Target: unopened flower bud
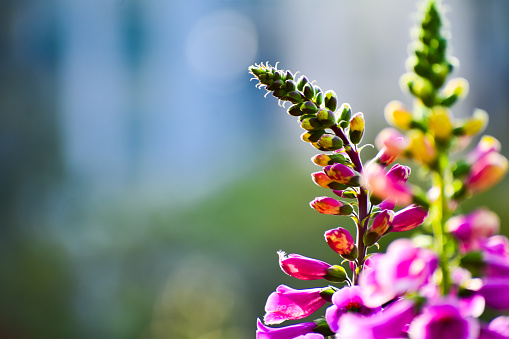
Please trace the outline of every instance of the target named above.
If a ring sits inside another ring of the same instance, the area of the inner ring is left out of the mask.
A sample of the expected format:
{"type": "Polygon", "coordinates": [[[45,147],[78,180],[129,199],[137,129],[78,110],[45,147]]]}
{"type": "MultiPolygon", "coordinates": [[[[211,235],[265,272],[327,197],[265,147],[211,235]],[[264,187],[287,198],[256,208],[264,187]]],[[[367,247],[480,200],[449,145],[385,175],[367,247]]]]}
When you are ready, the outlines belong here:
{"type": "Polygon", "coordinates": [[[406,183],[411,173],[411,171],[410,167],[399,164],[395,164],[388,172],[387,175],[388,179],[389,179],[398,184],[402,184],[406,183]]]}
{"type": "Polygon", "coordinates": [[[285,83],[285,87],[286,91],[291,92],[291,91],[295,91],[296,89],[296,83],[292,80],[286,80],[285,83]]]}
{"type": "Polygon", "coordinates": [[[335,92],[331,90],[330,90],[326,92],[325,91],[324,99],[324,103],[326,108],[327,108],[333,112],[335,112],[337,108],[338,102],[337,96],[335,92]]]}
{"type": "Polygon", "coordinates": [[[321,172],[315,172],[311,174],[313,180],[317,185],[322,187],[325,188],[329,188],[329,186],[327,186],[333,182],[325,173],[321,172]]]}
{"type": "Polygon", "coordinates": [[[444,97],[442,100],[441,105],[449,107],[455,103],[458,99],[466,97],[468,93],[469,86],[467,80],[463,78],[456,78],[449,80],[444,89],[444,97]]]}
{"type": "Polygon", "coordinates": [[[461,128],[464,135],[471,136],[475,135],[482,132],[486,127],[488,123],[489,117],[486,111],[477,108],[474,112],[472,117],[467,120],[461,128]]]}
{"type": "Polygon", "coordinates": [[[502,154],[495,152],[490,152],[490,153],[481,158],[479,161],[473,164],[469,173],[465,181],[465,186],[474,193],[478,193],[486,190],[492,187],[500,181],[505,175],[509,167],[509,161],[502,154]]]}
{"type": "Polygon", "coordinates": [[[322,128],[323,127],[319,120],[315,117],[307,117],[309,118],[304,118],[301,122],[301,127],[306,130],[310,131],[314,131],[322,128]]]}
{"type": "Polygon", "coordinates": [[[413,204],[395,213],[391,226],[391,232],[398,232],[407,231],[415,228],[423,224],[426,219],[428,215],[428,210],[418,205],[413,204]]]}
{"type": "Polygon", "coordinates": [[[300,109],[306,114],[312,114],[317,113],[318,109],[316,105],[313,102],[309,101],[305,101],[305,102],[301,104],[300,109]]]}
{"type": "Polygon", "coordinates": [[[310,143],[317,142],[320,138],[325,132],[323,129],[318,129],[320,130],[313,131],[309,131],[305,132],[301,135],[301,139],[306,142],[312,142],[310,143]]]}
{"type": "Polygon", "coordinates": [[[437,157],[437,151],[435,145],[434,139],[430,134],[425,134],[421,131],[413,130],[408,133],[410,144],[409,150],[412,157],[417,161],[423,164],[428,166],[433,167],[436,161],[437,157]]]}
{"type": "Polygon", "coordinates": [[[365,123],[363,115],[360,111],[354,115],[351,119],[349,125],[349,136],[350,140],[353,144],[357,144],[360,143],[361,139],[362,139],[365,127],[365,123]]]}
{"type": "Polygon", "coordinates": [[[323,214],[334,215],[343,215],[341,209],[345,204],[335,199],[328,197],[318,197],[310,202],[310,206],[317,211],[323,214]]]}
{"type": "Polygon", "coordinates": [[[334,115],[331,110],[325,109],[321,109],[316,115],[316,116],[325,127],[330,127],[335,125],[335,119],[334,115]]]}
{"type": "Polygon", "coordinates": [[[430,132],[434,135],[435,139],[441,141],[445,141],[449,140],[452,134],[453,127],[452,124],[449,112],[443,107],[438,106],[433,108],[431,116],[429,118],[429,126],[430,132]]]}
{"type": "Polygon", "coordinates": [[[330,134],[323,134],[318,141],[318,145],[326,151],[332,151],[337,150],[343,147],[343,143],[341,139],[338,136],[330,134]]]}
{"type": "Polygon", "coordinates": [[[324,167],[324,172],[333,180],[339,183],[346,184],[353,184],[359,181],[359,177],[360,177],[359,173],[350,168],[350,167],[340,163],[337,163],[332,165],[324,167]]]}
{"type": "Polygon", "coordinates": [[[364,236],[363,242],[367,246],[371,246],[377,242],[389,229],[393,220],[394,216],[394,212],[391,210],[384,210],[375,217],[372,225],[367,231],[364,236]]]}
{"type": "Polygon", "coordinates": [[[342,198],[353,199],[357,198],[357,195],[355,191],[351,190],[333,190],[333,193],[342,198]]]}
{"type": "Polygon", "coordinates": [[[312,84],[307,82],[303,88],[303,93],[305,97],[309,100],[313,99],[314,95],[314,89],[312,84]]]}
{"type": "Polygon", "coordinates": [[[279,259],[279,263],[282,270],[287,274],[295,278],[302,280],[315,280],[324,278],[328,273],[328,269],[332,266],[325,262],[315,259],[307,257],[297,254],[289,254],[288,257],[284,251],[278,251],[279,259]]]}
{"type": "Polygon", "coordinates": [[[304,76],[302,76],[298,79],[297,84],[297,89],[300,91],[302,91],[304,87],[310,81],[304,76]]]}
{"type": "Polygon", "coordinates": [[[343,103],[336,114],[340,116],[337,118],[337,122],[344,128],[347,127],[352,115],[352,111],[350,105],[347,103],[343,103]]]}
{"type": "Polygon", "coordinates": [[[406,109],[404,105],[399,101],[396,100],[389,102],[386,106],[384,110],[384,115],[387,122],[392,126],[397,127],[401,129],[406,130],[410,129],[413,119],[412,113],[406,109]]]}
{"type": "MultiPolygon", "coordinates": [[[[303,96],[300,92],[296,91],[290,91],[286,96],[286,100],[287,100],[294,104],[299,104],[303,102],[305,98],[303,96]]],[[[300,111],[300,105],[298,105],[299,109],[300,111]]],[[[295,115],[293,114],[289,113],[292,115],[295,115]]]]}
{"type": "Polygon", "coordinates": [[[324,237],[331,249],[345,258],[351,260],[355,260],[357,253],[357,249],[354,241],[350,233],[345,229],[340,227],[338,228],[329,230],[325,232],[324,237]]]}
{"type": "Polygon", "coordinates": [[[481,247],[481,243],[499,231],[500,223],[499,217],[493,212],[485,208],[479,208],[466,215],[459,215],[451,218],[447,221],[446,228],[460,243],[460,248],[463,253],[473,250],[479,250],[481,247]]]}

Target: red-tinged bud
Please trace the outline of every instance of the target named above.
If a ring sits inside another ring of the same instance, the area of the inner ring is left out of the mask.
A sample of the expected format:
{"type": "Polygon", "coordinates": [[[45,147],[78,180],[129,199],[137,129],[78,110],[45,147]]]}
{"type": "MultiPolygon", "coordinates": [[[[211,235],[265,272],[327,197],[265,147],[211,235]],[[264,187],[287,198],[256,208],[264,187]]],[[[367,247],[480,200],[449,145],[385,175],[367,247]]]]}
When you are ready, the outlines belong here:
{"type": "Polygon", "coordinates": [[[495,152],[491,152],[483,157],[477,162],[473,164],[469,173],[465,181],[465,185],[472,193],[478,193],[486,190],[492,187],[500,181],[505,175],[509,167],[509,161],[502,154],[495,152]]]}
{"type": "Polygon", "coordinates": [[[349,135],[350,141],[354,144],[359,144],[362,139],[364,133],[365,125],[364,117],[362,113],[360,112],[359,112],[352,116],[352,117],[349,124],[349,135]]]}
{"type": "Polygon", "coordinates": [[[375,140],[375,144],[380,151],[376,158],[379,163],[386,166],[394,162],[398,157],[402,155],[409,145],[409,141],[406,137],[396,130],[392,128],[386,128],[379,133],[375,140]]]}
{"type": "Polygon", "coordinates": [[[391,168],[387,174],[387,177],[395,182],[399,184],[403,184],[406,183],[410,175],[411,171],[410,167],[398,164],[396,164],[391,168]]]}
{"type": "Polygon", "coordinates": [[[315,280],[324,278],[328,274],[328,270],[333,266],[322,261],[316,259],[310,258],[297,254],[292,254],[286,255],[286,253],[282,251],[278,251],[279,259],[279,263],[282,270],[287,274],[295,278],[302,280],[315,280]]]}
{"type": "Polygon", "coordinates": [[[353,184],[354,182],[358,182],[359,178],[359,173],[355,171],[348,166],[338,163],[332,165],[324,167],[324,172],[333,180],[339,183],[346,184],[353,184]]]}
{"type": "Polygon", "coordinates": [[[338,228],[329,230],[325,232],[324,236],[327,242],[332,249],[339,254],[345,258],[351,260],[355,260],[357,253],[357,249],[354,241],[350,233],[345,229],[340,227],[338,228]]]}
{"type": "Polygon", "coordinates": [[[385,210],[380,213],[375,217],[372,225],[365,234],[363,241],[366,246],[371,246],[377,242],[389,229],[392,223],[394,216],[394,212],[391,210],[385,210]]]}
{"type": "Polygon", "coordinates": [[[412,189],[408,186],[404,184],[408,176],[410,170],[405,168],[406,166],[397,165],[392,168],[395,168],[394,172],[390,175],[384,171],[384,167],[378,163],[372,162],[364,167],[363,178],[363,184],[378,200],[387,200],[392,203],[400,205],[407,205],[411,203],[413,199],[412,189]],[[396,166],[401,166],[402,168],[396,166]]]}
{"type": "Polygon", "coordinates": [[[341,215],[341,209],[345,204],[335,199],[328,197],[317,197],[312,201],[310,202],[310,206],[317,211],[323,214],[336,215],[341,215]]]}
{"type": "Polygon", "coordinates": [[[333,182],[325,173],[321,172],[316,172],[311,174],[313,180],[317,185],[322,187],[325,188],[329,188],[329,184],[333,183],[333,182]]]}
{"type": "Polygon", "coordinates": [[[484,135],[476,146],[467,156],[467,163],[473,164],[479,161],[486,155],[492,152],[500,152],[501,148],[500,142],[495,138],[491,136],[484,135]]]}
{"type": "Polygon", "coordinates": [[[396,232],[407,231],[415,228],[423,224],[426,219],[428,215],[428,210],[423,208],[420,206],[413,204],[395,213],[394,218],[392,222],[392,227],[391,232],[396,232]]]}
{"type": "MultiPolygon", "coordinates": [[[[332,198],[326,197],[318,197],[311,201],[310,206],[314,209],[323,214],[336,215],[349,215],[353,212],[353,208],[350,204],[344,203],[332,198]]],[[[330,187],[333,188],[335,187],[330,187]]]]}
{"type": "Polygon", "coordinates": [[[312,160],[316,165],[324,167],[328,165],[329,165],[329,160],[330,162],[331,158],[329,155],[325,154],[318,154],[313,157],[312,160]]]}

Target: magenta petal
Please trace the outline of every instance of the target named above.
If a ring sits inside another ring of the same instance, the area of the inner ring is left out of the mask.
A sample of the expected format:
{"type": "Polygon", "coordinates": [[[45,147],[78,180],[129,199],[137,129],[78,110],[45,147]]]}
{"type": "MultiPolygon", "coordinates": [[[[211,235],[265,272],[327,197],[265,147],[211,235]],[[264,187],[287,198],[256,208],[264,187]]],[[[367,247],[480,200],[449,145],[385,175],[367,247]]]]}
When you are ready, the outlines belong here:
{"type": "Polygon", "coordinates": [[[415,228],[422,224],[426,219],[428,215],[428,211],[420,206],[413,204],[395,213],[394,218],[392,222],[392,232],[396,232],[407,231],[415,228]]]}
{"type": "Polygon", "coordinates": [[[295,338],[299,336],[309,334],[307,333],[312,333],[313,329],[317,326],[314,322],[309,322],[288,326],[277,328],[273,328],[264,326],[260,319],[257,319],[257,324],[256,339],[288,339],[295,338]]]}
{"type": "Polygon", "coordinates": [[[277,324],[287,320],[297,320],[308,316],[313,313],[325,304],[326,300],[322,298],[320,294],[321,288],[297,290],[284,285],[281,285],[268,297],[265,308],[266,313],[263,321],[267,324],[277,324]]]}
{"type": "Polygon", "coordinates": [[[482,287],[478,291],[484,298],[487,306],[495,309],[502,310],[509,310],[509,279],[505,278],[494,278],[492,279],[486,279],[483,283],[482,287]]]}
{"type": "Polygon", "coordinates": [[[314,280],[321,279],[327,274],[327,270],[332,266],[325,262],[316,259],[310,258],[297,254],[289,254],[288,256],[282,251],[278,251],[280,266],[283,271],[287,274],[295,278],[302,280],[314,280]]]}

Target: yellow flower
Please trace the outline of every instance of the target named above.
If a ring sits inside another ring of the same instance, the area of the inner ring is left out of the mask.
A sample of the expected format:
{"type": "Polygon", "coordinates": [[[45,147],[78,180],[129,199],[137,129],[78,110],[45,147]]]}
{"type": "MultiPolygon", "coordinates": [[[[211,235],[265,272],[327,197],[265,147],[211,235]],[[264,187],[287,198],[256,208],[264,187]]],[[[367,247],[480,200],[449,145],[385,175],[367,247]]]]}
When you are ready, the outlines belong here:
{"type": "Polygon", "coordinates": [[[434,136],[438,140],[443,141],[447,141],[451,137],[453,128],[448,110],[440,106],[436,106],[438,107],[433,108],[432,113],[429,119],[429,127],[430,131],[434,136]]]}

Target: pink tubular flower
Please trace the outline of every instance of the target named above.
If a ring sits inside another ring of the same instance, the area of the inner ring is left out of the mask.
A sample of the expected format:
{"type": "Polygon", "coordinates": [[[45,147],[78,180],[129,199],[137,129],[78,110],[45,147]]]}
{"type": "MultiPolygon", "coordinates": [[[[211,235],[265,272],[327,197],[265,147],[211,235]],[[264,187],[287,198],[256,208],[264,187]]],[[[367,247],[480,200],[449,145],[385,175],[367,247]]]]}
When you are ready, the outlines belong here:
{"type": "Polygon", "coordinates": [[[391,232],[399,232],[411,230],[421,225],[426,219],[428,215],[428,211],[422,207],[414,204],[413,204],[395,213],[394,218],[392,222],[392,227],[391,232]]]}
{"type": "Polygon", "coordinates": [[[501,149],[501,145],[499,141],[495,138],[491,136],[486,135],[481,138],[479,142],[476,146],[467,156],[467,160],[470,164],[474,164],[480,160],[488,154],[493,152],[498,153],[501,149]]]}
{"type": "Polygon", "coordinates": [[[411,339],[431,339],[444,338],[467,339],[477,339],[480,328],[478,321],[474,318],[470,317],[464,317],[456,306],[451,303],[442,303],[433,305],[426,307],[422,313],[414,319],[410,325],[409,332],[411,339]]]}
{"type": "Polygon", "coordinates": [[[338,228],[329,230],[325,232],[324,236],[328,244],[334,251],[343,256],[349,256],[355,248],[355,243],[350,233],[345,229],[340,227],[338,228]]]}
{"type": "Polygon", "coordinates": [[[284,251],[278,251],[279,261],[281,269],[287,274],[295,278],[302,280],[312,280],[323,279],[327,274],[329,268],[333,266],[325,262],[319,260],[306,257],[301,255],[295,254],[289,254],[287,257],[284,251]]]}
{"type": "Polygon", "coordinates": [[[390,244],[386,253],[372,256],[371,266],[363,270],[360,276],[359,284],[363,289],[367,302],[367,306],[377,306],[393,299],[398,296],[408,292],[415,292],[425,285],[433,274],[437,266],[438,261],[436,253],[431,250],[417,247],[408,239],[397,239],[390,244]]]}
{"type": "Polygon", "coordinates": [[[353,313],[346,313],[340,318],[339,327],[338,338],[377,339],[391,339],[408,338],[406,328],[415,316],[414,303],[411,301],[403,299],[392,303],[382,311],[368,317],[353,313]]]}
{"type": "Polygon", "coordinates": [[[340,317],[347,313],[356,313],[360,315],[368,316],[376,313],[380,311],[382,307],[370,308],[365,305],[361,292],[361,288],[358,286],[353,286],[351,287],[344,287],[333,294],[332,299],[333,305],[327,308],[325,317],[330,328],[333,332],[337,332],[339,328],[340,317]]]}
{"type": "Polygon", "coordinates": [[[328,301],[321,296],[322,288],[318,288],[297,290],[281,284],[268,298],[265,307],[266,313],[264,317],[264,322],[267,324],[278,324],[286,320],[294,320],[301,319],[310,315],[324,305],[328,301]]]}
{"type": "Polygon", "coordinates": [[[509,161],[502,154],[495,152],[490,152],[473,164],[465,180],[465,186],[474,193],[478,193],[486,190],[492,187],[501,180],[509,169],[509,161]]]}
{"type": "MultiPolygon", "coordinates": [[[[258,318],[257,323],[256,339],[295,339],[301,336],[304,336],[312,332],[318,326],[313,322],[309,322],[288,326],[277,328],[271,328],[263,325],[263,324],[258,318]]],[[[305,338],[308,339],[309,337],[305,338]]]]}
{"type": "Polygon", "coordinates": [[[397,165],[387,173],[384,170],[382,165],[372,162],[364,168],[363,176],[365,187],[377,197],[381,199],[385,199],[389,202],[400,205],[409,205],[412,201],[412,192],[409,186],[405,185],[405,183],[409,173],[409,168],[405,166],[397,165]]]}
{"type": "Polygon", "coordinates": [[[507,338],[509,338],[509,316],[500,316],[495,318],[489,323],[488,328],[493,331],[498,333],[506,337],[507,338]]]}
{"type": "Polygon", "coordinates": [[[449,219],[446,226],[448,231],[460,242],[460,250],[464,253],[473,250],[479,250],[481,247],[481,243],[493,235],[498,232],[500,221],[498,217],[495,213],[484,208],[480,208],[468,214],[456,216],[449,219]]]}
{"type": "Polygon", "coordinates": [[[482,285],[477,292],[484,297],[486,305],[492,308],[499,310],[509,310],[509,278],[487,278],[482,280],[482,285]]]}

